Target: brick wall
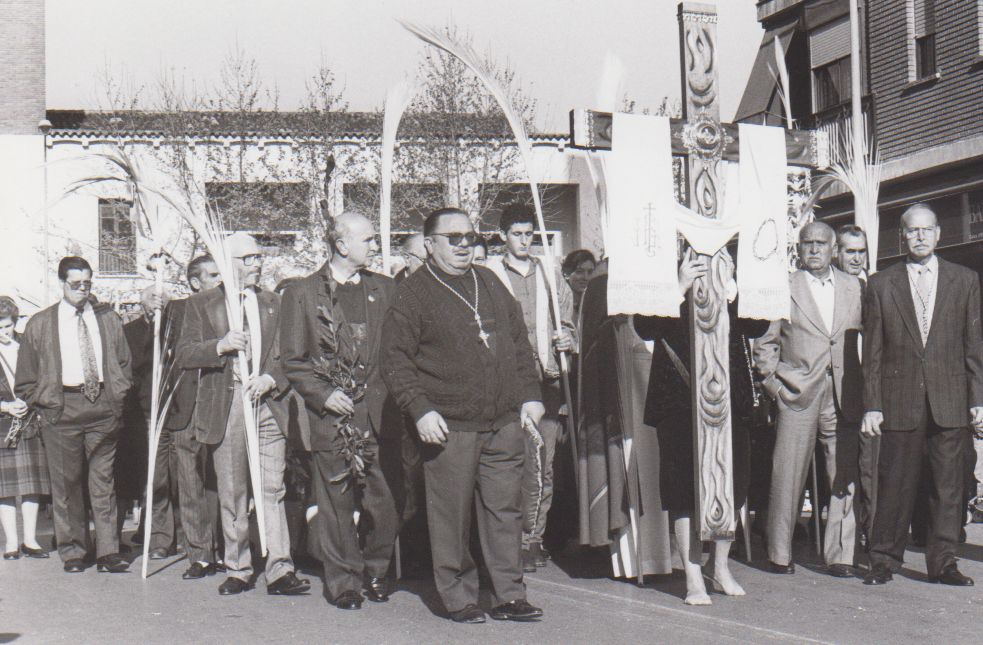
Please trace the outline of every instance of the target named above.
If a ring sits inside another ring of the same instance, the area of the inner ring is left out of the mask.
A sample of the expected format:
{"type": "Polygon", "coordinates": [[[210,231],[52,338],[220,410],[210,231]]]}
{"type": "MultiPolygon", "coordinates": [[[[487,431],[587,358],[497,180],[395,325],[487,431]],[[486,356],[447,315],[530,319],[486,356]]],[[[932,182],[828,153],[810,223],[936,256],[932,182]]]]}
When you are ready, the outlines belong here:
{"type": "Polygon", "coordinates": [[[45,116],[45,0],[0,0],[0,69],[3,77],[0,83],[0,134],[38,134],[37,124],[45,116]]]}
{"type": "Polygon", "coordinates": [[[913,0],[868,0],[871,87],[874,97],[878,143],[884,161],[890,159],[983,133],[983,63],[980,58],[980,31],[977,0],[936,0],[936,63],[940,76],[939,80],[912,85],[913,44],[909,24],[913,0]]]}

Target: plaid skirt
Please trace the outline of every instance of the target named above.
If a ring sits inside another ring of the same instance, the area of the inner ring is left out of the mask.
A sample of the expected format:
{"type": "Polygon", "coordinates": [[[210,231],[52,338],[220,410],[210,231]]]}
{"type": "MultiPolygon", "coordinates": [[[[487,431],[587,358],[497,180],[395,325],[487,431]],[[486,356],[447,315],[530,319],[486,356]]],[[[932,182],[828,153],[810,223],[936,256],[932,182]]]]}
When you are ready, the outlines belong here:
{"type": "Polygon", "coordinates": [[[50,483],[48,469],[43,445],[39,436],[31,439],[21,439],[15,449],[11,449],[0,447],[0,498],[6,498],[20,495],[50,495],[50,483]]]}

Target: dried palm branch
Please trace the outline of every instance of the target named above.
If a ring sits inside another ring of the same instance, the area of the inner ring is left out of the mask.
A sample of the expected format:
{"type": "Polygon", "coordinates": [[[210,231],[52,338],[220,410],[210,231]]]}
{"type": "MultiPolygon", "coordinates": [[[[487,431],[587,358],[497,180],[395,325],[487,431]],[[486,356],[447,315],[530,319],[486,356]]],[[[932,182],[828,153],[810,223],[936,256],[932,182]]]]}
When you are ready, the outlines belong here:
{"type": "Polygon", "coordinates": [[[776,88],[784,110],[786,123],[789,129],[795,129],[795,124],[792,114],[790,102],[790,85],[789,76],[785,60],[785,53],[779,38],[775,36],[774,41],[774,50],[776,67],[778,71],[777,76],[774,70],[769,65],[769,69],[776,82],[776,88]]]}
{"type": "Polygon", "coordinates": [[[402,116],[415,94],[415,90],[408,82],[401,82],[391,88],[387,94],[384,111],[380,179],[381,190],[380,199],[380,231],[382,251],[383,270],[388,275],[390,271],[391,249],[391,199],[393,166],[397,131],[402,116]]]}

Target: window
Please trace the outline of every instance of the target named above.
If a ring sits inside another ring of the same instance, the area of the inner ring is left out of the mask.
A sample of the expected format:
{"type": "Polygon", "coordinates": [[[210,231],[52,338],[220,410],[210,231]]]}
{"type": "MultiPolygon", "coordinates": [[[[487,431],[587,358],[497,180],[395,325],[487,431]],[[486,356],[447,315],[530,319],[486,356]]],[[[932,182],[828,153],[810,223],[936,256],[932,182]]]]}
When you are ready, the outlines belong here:
{"type": "Polygon", "coordinates": [[[99,239],[99,271],[103,274],[136,274],[136,241],[131,212],[132,205],[129,201],[118,199],[99,199],[100,234],[99,239]]]}
{"type": "Polygon", "coordinates": [[[850,100],[851,84],[851,71],[850,58],[849,56],[817,68],[813,70],[813,76],[815,113],[818,113],[845,103],[850,100]]]}
{"type": "Polygon", "coordinates": [[[226,229],[230,231],[248,231],[265,234],[308,230],[312,211],[310,188],[306,182],[208,182],[206,186],[206,195],[210,205],[222,215],[226,229]]]}
{"type": "Polygon", "coordinates": [[[914,49],[914,68],[915,80],[931,77],[937,73],[936,58],[936,33],[934,0],[914,0],[913,25],[914,49]]]}
{"type": "Polygon", "coordinates": [[[968,193],[966,198],[967,204],[967,211],[969,231],[969,240],[973,241],[983,239],[983,190],[975,190],[968,193]]]}
{"type": "MultiPolygon", "coordinates": [[[[420,229],[425,218],[430,212],[446,205],[445,185],[438,183],[393,182],[392,186],[391,201],[391,226],[393,230],[405,229],[410,230],[420,229]]],[[[374,220],[378,220],[380,191],[378,183],[368,182],[344,183],[343,190],[344,208],[357,210],[374,220]]]]}

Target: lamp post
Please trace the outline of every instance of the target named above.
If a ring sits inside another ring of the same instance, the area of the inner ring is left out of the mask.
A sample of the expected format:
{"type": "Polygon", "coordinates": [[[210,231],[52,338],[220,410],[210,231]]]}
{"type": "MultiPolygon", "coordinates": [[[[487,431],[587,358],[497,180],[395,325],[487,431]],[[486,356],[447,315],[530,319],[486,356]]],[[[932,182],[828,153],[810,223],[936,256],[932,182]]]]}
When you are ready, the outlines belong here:
{"type": "Polygon", "coordinates": [[[43,285],[44,295],[41,301],[42,304],[46,302],[50,294],[49,237],[49,219],[48,206],[49,202],[48,187],[47,148],[48,138],[48,134],[53,126],[47,118],[42,118],[38,124],[38,129],[43,135],[43,212],[43,285]]]}

